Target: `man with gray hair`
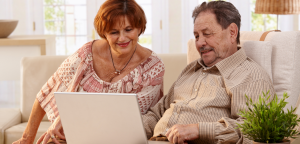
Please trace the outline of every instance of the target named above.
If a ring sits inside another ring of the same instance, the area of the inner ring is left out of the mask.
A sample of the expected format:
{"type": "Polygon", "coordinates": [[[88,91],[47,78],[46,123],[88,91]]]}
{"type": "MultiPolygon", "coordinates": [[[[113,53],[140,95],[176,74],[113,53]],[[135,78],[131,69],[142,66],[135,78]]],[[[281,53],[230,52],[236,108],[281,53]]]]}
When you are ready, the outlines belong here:
{"type": "Polygon", "coordinates": [[[262,92],[268,92],[272,97],[274,94],[274,89],[271,81],[268,75],[262,67],[246,56],[243,48],[238,47],[239,42],[241,16],[238,11],[231,3],[223,1],[213,1],[208,3],[204,2],[193,11],[195,44],[201,58],[191,63],[184,69],[167,94],[153,107],[144,115],[142,116],[144,125],[147,135],[150,140],[167,140],[173,143],[244,143],[253,143],[245,138],[237,128],[237,123],[242,123],[243,121],[239,115],[239,111],[246,108],[246,95],[256,101],[262,92]]]}

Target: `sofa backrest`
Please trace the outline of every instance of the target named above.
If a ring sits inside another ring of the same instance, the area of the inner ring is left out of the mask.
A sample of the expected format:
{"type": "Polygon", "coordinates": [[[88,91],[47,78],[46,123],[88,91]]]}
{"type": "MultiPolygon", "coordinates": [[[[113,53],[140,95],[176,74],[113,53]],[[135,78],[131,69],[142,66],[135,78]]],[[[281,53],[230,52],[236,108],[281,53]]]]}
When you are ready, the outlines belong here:
{"type": "MultiPolygon", "coordinates": [[[[68,57],[66,56],[40,56],[36,57],[24,57],[21,62],[21,106],[22,122],[27,122],[29,118],[33,104],[35,100],[37,94],[40,90],[41,88],[54,73],[62,62],[64,62],[62,61],[68,57]]],[[[48,121],[48,119],[46,115],[43,119],[43,121],[48,121]]]]}
{"type": "MultiPolygon", "coordinates": [[[[299,97],[300,89],[300,31],[282,32],[271,32],[266,35],[264,42],[260,41],[264,34],[264,32],[254,32],[242,31],[240,39],[242,43],[241,42],[241,46],[245,49],[247,55],[266,69],[267,73],[269,71],[272,73],[268,75],[270,75],[272,79],[275,90],[280,99],[282,97],[284,92],[287,92],[290,97],[286,100],[289,102],[286,107],[287,108],[298,106],[297,101],[299,97]],[[266,47],[269,47],[271,44],[272,50],[266,50],[266,47]],[[261,53],[258,52],[261,48],[261,53]],[[268,62],[270,58],[271,62],[269,62],[268,62]],[[259,57],[256,55],[260,55],[259,57]],[[271,67],[269,64],[271,63],[271,67]]],[[[195,42],[192,38],[188,44],[188,63],[198,58],[191,54],[196,52],[195,42]]],[[[297,114],[300,114],[300,109],[298,109],[297,114]]]]}
{"type": "MultiPolygon", "coordinates": [[[[68,56],[39,56],[37,57],[26,57],[22,59],[21,78],[21,88],[22,86],[21,94],[22,92],[21,99],[21,104],[22,122],[27,122],[29,118],[31,110],[37,94],[41,88],[53,74],[64,60],[68,56]]],[[[165,65],[164,86],[164,94],[166,94],[173,83],[177,78],[187,63],[187,54],[157,54],[161,58],[165,65]]],[[[43,117],[43,121],[48,121],[47,116],[43,117]]]]}
{"type": "Polygon", "coordinates": [[[164,94],[165,95],[167,94],[170,88],[174,82],[175,82],[182,71],[187,65],[187,54],[182,53],[180,54],[158,54],[158,55],[162,60],[165,66],[165,71],[163,84],[164,94]]]}

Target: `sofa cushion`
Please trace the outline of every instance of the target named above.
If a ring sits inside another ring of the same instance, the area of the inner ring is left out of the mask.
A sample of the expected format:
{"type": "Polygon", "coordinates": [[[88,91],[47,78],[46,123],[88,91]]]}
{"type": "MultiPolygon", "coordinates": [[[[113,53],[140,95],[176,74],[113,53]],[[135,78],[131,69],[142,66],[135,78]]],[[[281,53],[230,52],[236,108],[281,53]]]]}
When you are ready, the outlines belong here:
{"type": "MultiPolygon", "coordinates": [[[[24,131],[27,125],[27,122],[25,122],[20,124],[19,124],[11,127],[7,129],[6,128],[5,135],[5,140],[4,144],[13,144],[11,143],[21,138],[24,131]]],[[[41,122],[41,123],[38,129],[37,134],[35,138],[34,144],[35,144],[42,134],[46,132],[51,125],[51,123],[49,122],[41,122]]]]}
{"type": "MultiPolygon", "coordinates": [[[[21,100],[21,104],[22,122],[27,122],[29,118],[33,104],[35,100],[37,93],[39,92],[42,87],[58,68],[63,61],[63,60],[67,58],[67,56],[41,56],[37,57],[27,57],[23,58],[22,62],[21,73],[21,89],[22,87],[21,93],[22,91],[21,100]]],[[[48,121],[48,119],[46,115],[45,115],[43,119],[44,121],[48,121]]]]}
{"type": "Polygon", "coordinates": [[[196,47],[195,44],[195,39],[190,39],[188,42],[187,57],[187,64],[188,64],[200,58],[200,56],[199,52],[198,52],[196,47]]]}
{"type": "Polygon", "coordinates": [[[165,71],[163,84],[164,94],[165,95],[167,94],[169,90],[172,85],[177,79],[181,72],[187,65],[187,55],[185,54],[158,54],[158,55],[162,60],[165,66],[165,71]]]}
{"type": "Polygon", "coordinates": [[[13,108],[0,108],[0,117],[1,115],[0,122],[0,144],[4,144],[4,133],[6,129],[11,127],[17,124],[21,123],[21,114],[19,109],[13,108]]]}
{"type": "MultiPolygon", "coordinates": [[[[288,104],[287,104],[286,108],[290,108],[291,106],[295,107],[299,97],[300,89],[300,31],[291,31],[289,32],[271,32],[266,36],[265,41],[271,42],[272,48],[272,70],[273,82],[276,93],[281,99],[284,92],[288,93],[290,97],[287,100],[288,104]]],[[[241,32],[241,40],[259,40],[258,36],[259,38],[264,32],[241,32]]]]}
{"type": "Polygon", "coordinates": [[[272,51],[272,46],[270,42],[266,41],[241,41],[241,46],[245,51],[247,56],[256,62],[266,70],[266,71],[269,75],[272,81],[272,67],[271,63],[272,51]]]}

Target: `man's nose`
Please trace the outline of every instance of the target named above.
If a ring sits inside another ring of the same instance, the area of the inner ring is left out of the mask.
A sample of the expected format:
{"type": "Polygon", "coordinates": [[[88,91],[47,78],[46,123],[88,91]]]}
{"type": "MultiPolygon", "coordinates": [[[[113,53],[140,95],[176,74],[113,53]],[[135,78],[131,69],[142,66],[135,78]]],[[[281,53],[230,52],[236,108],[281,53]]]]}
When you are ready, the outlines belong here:
{"type": "Polygon", "coordinates": [[[207,43],[206,44],[206,39],[203,37],[199,37],[197,41],[196,42],[196,47],[202,47],[206,45],[207,43]]]}

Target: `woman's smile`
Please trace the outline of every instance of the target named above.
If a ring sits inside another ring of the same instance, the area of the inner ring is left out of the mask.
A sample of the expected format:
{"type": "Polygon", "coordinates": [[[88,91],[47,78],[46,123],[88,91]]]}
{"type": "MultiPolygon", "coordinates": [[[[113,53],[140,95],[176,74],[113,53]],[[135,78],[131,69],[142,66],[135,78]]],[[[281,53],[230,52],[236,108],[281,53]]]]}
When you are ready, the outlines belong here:
{"type": "Polygon", "coordinates": [[[117,43],[118,46],[123,47],[127,47],[129,45],[131,41],[124,43],[117,43]]]}

